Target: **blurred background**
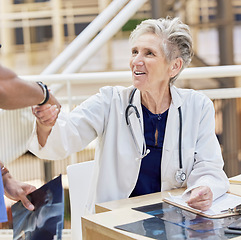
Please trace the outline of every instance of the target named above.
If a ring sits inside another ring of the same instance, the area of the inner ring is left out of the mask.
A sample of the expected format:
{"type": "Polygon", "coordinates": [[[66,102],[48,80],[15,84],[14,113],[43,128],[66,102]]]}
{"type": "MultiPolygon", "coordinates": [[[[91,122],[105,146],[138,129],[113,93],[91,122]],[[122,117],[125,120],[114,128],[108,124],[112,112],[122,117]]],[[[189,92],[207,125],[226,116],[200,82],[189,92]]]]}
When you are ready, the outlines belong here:
{"type": "MultiPolygon", "coordinates": [[[[131,85],[129,70],[130,49],[128,43],[129,34],[142,19],[179,16],[183,22],[190,26],[193,38],[195,55],[190,67],[211,67],[229,65],[241,67],[241,0],[117,0],[0,0],[0,42],[2,46],[0,53],[0,63],[14,71],[24,79],[32,81],[40,80],[48,84],[62,104],[64,111],[69,111],[89,96],[97,92],[100,87],[106,85],[131,85]]],[[[70,228],[70,216],[66,170],[68,164],[94,159],[95,143],[91,143],[85,150],[60,161],[48,161],[37,158],[27,151],[27,142],[32,130],[34,120],[30,108],[13,111],[0,110],[0,157],[15,178],[32,183],[38,187],[59,174],[63,174],[63,183],[65,190],[65,228],[70,228]]],[[[241,173],[241,89],[241,68],[239,74],[233,75],[231,67],[228,75],[223,77],[218,76],[218,70],[211,76],[202,76],[197,72],[190,78],[182,78],[176,82],[177,86],[185,88],[193,88],[197,90],[208,90],[216,110],[216,132],[222,148],[226,172],[229,178],[241,173]]],[[[10,221],[0,227],[7,228],[12,228],[10,205],[13,203],[6,199],[10,221]]]]}

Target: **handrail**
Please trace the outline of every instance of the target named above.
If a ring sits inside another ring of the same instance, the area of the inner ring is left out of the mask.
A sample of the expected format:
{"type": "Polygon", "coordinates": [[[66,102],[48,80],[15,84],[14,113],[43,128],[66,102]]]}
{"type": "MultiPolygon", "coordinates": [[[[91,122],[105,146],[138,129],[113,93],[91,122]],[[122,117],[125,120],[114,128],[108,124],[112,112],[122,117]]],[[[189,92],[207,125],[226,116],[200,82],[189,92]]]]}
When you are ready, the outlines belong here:
{"type": "MultiPolygon", "coordinates": [[[[97,84],[101,84],[105,85],[118,83],[119,84],[132,84],[131,77],[131,71],[116,71],[114,72],[103,72],[85,73],[63,74],[39,75],[35,75],[23,76],[20,78],[31,81],[43,81],[47,84],[65,84],[68,86],[74,84],[86,85],[97,84]]],[[[198,79],[211,78],[227,78],[227,82],[229,77],[241,77],[241,65],[229,65],[225,66],[198,67],[191,68],[187,68],[180,74],[179,79],[197,81],[198,79]]],[[[241,97],[241,88],[225,88],[219,89],[199,90],[212,99],[216,99],[235,98],[241,97]]],[[[73,96],[69,95],[72,99],[72,103],[77,103],[81,102],[86,99],[90,95],[82,96],[73,96]]],[[[67,97],[61,98],[61,102],[66,102],[67,97]]]]}
{"type": "Polygon", "coordinates": [[[222,88],[220,89],[215,89],[199,90],[201,92],[208,96],[211,99],[226,99],[241,98],[241,88],[222,88]]]}
{"type": "Polygon", "coordinates": [[[183,71],[180,76],[179,79],[195,79],[212,78],[216,78],[235,77],[241,77],[241,65],[227,65],[223,66],[216,66],[202,67],[198,67],[188,68],[183,71]]]}
{"type": "MultiPolygon", "coordinates": [[[[224,88],[220,89],[213,89],[199,90],[197,91],[201,92],[213,100],[222,99],[228,99],[241,98],[241,88],[224,88]]],[[[87,99],[91,95],[82,95],[80,96],[73,96],[72,99],[72,104],[76,104],[75,105],[79,104],[87,99]]],[[[68,103],[68,97],[61,97],[57,99],[62,103],[68,103]]]]}
{"type": "MultiPolygon", "coordinates": [[[[121,81],[126,83],[131,82],[131,71],[114,71],[112,72],[77,73],[67,74],[62,74],[40,75],[29,75],[21,76],[23,79],[31,81],[43,81],[47,84],[58,83],[67,83],[69,80],[73,84],[86,84],[101,83],[102,80],[104,84],[113,83],[116,81],[121,81]]],[[[189,79],[196,80],[206,78],[216,78],[237,77],[241,77],[241,65],[228,65],[226,66],[221,66],[199,67],[187,68],[183,70],[178,79],[183,79],[181,80],[189,79]]]]}

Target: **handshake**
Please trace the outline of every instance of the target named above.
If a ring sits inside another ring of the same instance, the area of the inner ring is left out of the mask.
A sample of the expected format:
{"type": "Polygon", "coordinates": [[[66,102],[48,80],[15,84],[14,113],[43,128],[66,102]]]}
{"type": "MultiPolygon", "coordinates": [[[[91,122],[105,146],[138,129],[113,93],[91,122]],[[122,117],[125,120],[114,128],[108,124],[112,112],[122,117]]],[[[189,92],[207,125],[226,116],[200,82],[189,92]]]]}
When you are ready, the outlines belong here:
{"type": "Polygon", "coordinates": [[[44,146],[46,142],[47,138],[51,131],[51,130],[55,123],[58,117],[61,107],[60,103],[58,101],[47,87],[47,86],[41,83],[42,82],[37,82],[42,89],[44,94],[44,98],[42,102],[38,105],[32,106],[32,112],[35,117],[36,117],[37,127],[37,131],[39,143],[42,146],[44,146]]]}
{"type": "Polygon", "coordinates": [[[44,101],[43,99],[43,103],[41,103],[32,107],[32,112],[37,119],[37,122],[45,126],[52,127],[55,123],[61,108],[61,105],[51,92],[47,89],[47,94],[44,95],[47,96],[48,96],[48,98],[46,102],[46,96],[44,101]]]}

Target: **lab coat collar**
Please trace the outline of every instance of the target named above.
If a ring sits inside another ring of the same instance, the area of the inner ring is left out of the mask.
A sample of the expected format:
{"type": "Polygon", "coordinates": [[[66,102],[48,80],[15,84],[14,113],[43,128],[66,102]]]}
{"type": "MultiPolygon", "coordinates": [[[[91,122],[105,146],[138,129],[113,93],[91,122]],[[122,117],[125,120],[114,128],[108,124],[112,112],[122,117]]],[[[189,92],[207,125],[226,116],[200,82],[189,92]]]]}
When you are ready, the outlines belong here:
{"type": "MultiPolygon", "coordinates": [[[[172,104],[177,108],[181,106],[183,103],[183,95],[182,97],[178,89],[178,88],[173,85],[170,86],[170,91],[172,100],[172,104]]],[[[140,91],[137,89],[133,99],[133,104],[138,107],[137,108],[141,116],[141,120],[142,119],[142,115],[141,102],[141,98],[140,91]]],[[[135,88],[134,87],[130,87],[131,91],[135,88]]]]}
{"type": "Polygon", "coordinates": [[[179,108],[183,103],[183,96],[181,96],[180,91],[179,93],[178,88],[173,85],[171,85],[170,88],[171,96],[172,100],[172,104],[177,108],[179,108]]]}
{"type": "MultiPolygon", "coordinates": [[[[172,86],[171,84],[170,89],[172,101],[172,104],[176,107],[174,108],[179,108],[183,103],[185,97],[182,95],[181,94],[177,87],[176,88],[173,84],[172,86]]],[[[139,90],[137,89],[133,98],[133,105],[137,106],[137,108],[140,114],[142,120],[142,116],[141,99],[141,95],[139,90]]],[[[131,91],[130,94],[134,88],[134,86],[130,88],[131,91]]]]}

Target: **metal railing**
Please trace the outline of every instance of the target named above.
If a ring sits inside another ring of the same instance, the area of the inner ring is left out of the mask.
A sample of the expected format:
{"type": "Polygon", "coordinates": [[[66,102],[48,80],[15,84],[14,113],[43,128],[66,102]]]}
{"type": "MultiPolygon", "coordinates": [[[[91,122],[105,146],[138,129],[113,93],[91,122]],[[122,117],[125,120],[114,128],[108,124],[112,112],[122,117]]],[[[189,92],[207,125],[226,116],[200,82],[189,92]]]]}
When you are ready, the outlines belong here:
{"type": "MultiPolygon", "coordinates": [[[[56,84],[63,84],[70,87],[67,96],[68,99],[73,99],[75,103],[82,101],[90,95],[86,92],[85,96],[79,96],[75,97],[72,95],[71,86],[74,85],[83,85],[88,86],[92,88],[94,84],[105,85],[112,85],[116,83],[124,85],[131,85],[131,71],[116,71],[114,72],[105,72],[83,73],[62,74],[40,75],[36,75],[22,76],[23,79],[30,81],[44,81],[47,85],[56,84]]],[[[241,65],[229,65],[227,66],[198,67],[188,68],[183,70],[179,77],[177,81],[181,80],[183,81],[188,80],[197,81],[201,79],[210,78],[216,78],[241,77],[241,65]]],[[[237,88],[231,88],[225,89],[200,90],[212,99],[233,98],[241,97],[241,89],[237,88]]],[[[62,98],[62,101],[67,102],[66,98],[62,98]]]]}

